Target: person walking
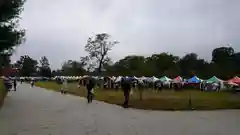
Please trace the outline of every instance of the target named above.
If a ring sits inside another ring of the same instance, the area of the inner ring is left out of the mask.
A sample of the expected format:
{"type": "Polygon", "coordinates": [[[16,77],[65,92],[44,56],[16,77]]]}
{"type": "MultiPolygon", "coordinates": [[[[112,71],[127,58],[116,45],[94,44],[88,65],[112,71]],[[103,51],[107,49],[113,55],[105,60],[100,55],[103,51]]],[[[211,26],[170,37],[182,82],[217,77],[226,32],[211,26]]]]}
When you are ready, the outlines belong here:
{"type": "Polygon", "coordinates": [[[93,78],[90,78],[88,83],[86,87],[87,87],[87,97],[88,103],[92,103],[93,98],[94,94],[95,80],[94,82],[93,78]]]}
{"type": "Polygon", "coordinates": [[[144,84],[143,80],[138,80],[137,88],[139,92],[139,99],[142,100],[143,100],[143,93],[145,86],[145,82],[144,84]]]}
{"type": "Polygon", "coordinates": [[[16,91],[17,87],[17,82],[15,78],[13,81],[14,91],[16,91]]]}
{"type": "Polygon", "coordinates": [[[129,100],[131,88],[131,82],[132,84],[131,80],[130,80],[126,78],[122,78],[121,85],[122,88],[124,93],[124,101],[123,106],[124,108],[128,108],[129,104],[129,100]]]}
{"type": "Polygon", "coordinates": [[[34,81],[35,81],[32,77],[31,82],[31,87],[35,86],[34,85],[34,81]]]}
{"type": "Polygon", "coordinates": [[[81,86],[81,80],[78,80],[78,84],[77,87],[80,88],[81,86]]]}
{"type": "Polygon", "coordinates": [[[62,94],[66,94],[68,90],[68,83],[67,79],[63,79],[63,81],[61,91],[62,94]]]}

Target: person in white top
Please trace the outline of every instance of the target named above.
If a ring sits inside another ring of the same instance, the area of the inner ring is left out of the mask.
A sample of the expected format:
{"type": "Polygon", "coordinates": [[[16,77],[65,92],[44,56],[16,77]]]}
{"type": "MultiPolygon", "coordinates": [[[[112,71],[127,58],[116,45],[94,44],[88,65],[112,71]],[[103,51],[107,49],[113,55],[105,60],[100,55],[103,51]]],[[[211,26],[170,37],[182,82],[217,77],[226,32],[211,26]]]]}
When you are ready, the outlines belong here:
{"type": "Polygon", "coordinates": [[[64,79],[63,82],[62,86],[61,91],[62,94],[66,94],[68,89],[68,84],[67,79],[64,79]]]}

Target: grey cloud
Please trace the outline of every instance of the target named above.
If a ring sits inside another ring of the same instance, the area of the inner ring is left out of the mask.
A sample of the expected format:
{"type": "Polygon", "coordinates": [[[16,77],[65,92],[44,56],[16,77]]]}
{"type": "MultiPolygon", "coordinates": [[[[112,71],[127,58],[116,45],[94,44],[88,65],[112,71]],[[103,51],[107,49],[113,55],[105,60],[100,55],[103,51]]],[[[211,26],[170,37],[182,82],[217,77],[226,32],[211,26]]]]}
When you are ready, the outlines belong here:
{"type": "Polygon", "coordinates": [[[13,60],[17,60],[20,55],[27,54],[37,59],[45,54],[50,59],[53,68],[58,68],[64,60],[73,59],[79,59],[79,57],[87,54],[84,51],[84,46],[88,37],[101,32],[107,32],[112,35],[112,38],[120,41],[120,44],[116,45],[110,54],[114,61],[130,54],[149,55],[152,53],[169,52],[181,56],[189,52],[194,52],[198,53],[200,57],[210,59],[212,49],[219,46],[227,44],[232,44],[236,51],[239,51],[240,31],[240,19],[239,10],[240,2],[237,0],[177,0],[120,0],[67,0],[28,0],[25,6],[25,10],[22,15],[21,26],[27,29],[27,42],[17,49],[17,53],[13,56],[13,60]]]}

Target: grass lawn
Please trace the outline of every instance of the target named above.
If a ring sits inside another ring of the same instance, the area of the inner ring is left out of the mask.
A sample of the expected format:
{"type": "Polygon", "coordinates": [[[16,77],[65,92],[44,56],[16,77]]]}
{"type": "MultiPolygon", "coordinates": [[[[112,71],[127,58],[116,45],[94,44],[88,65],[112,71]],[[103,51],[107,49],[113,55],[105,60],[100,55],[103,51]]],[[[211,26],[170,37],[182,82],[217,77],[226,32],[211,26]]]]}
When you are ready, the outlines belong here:
{"type": "Polygon", "coordinates": [[[7,92],[4,86],[3,81],[4,80],[0,79],[0,107],[1,107],[4,101],[5,95],[6,97],[7,92]]]}
{"type": "MultiPolygon", "coordinates": [[[[143,100],[140,101],[138,91],[136,91],[131,95],[130,102],[130,107],[139,109],[154,110],[191,110],[192,108],[195,110],[205,110],[226,109],[240,109],[240,95],[238,95],[226,92],[202,92],[194,90],[186,90],[178,92],[175,92],[171,90],[165,90],[161,92],[154,92],[151,90],[145,90],[143,94],[143,100]]],[[[96,89],[96,95],[95,100],[103,101],[112,104],[122,105],[124,99],[122,91],[96,89]]],[[[83,85],[81,88],[77,88],[77,83],[69,83],[69,93],[83,97],[86,97],[86,89],[83,85]]],[[[36,85],[40,87],[57,91],[62,87],[54,82],[37,82],[36,85]]]]}

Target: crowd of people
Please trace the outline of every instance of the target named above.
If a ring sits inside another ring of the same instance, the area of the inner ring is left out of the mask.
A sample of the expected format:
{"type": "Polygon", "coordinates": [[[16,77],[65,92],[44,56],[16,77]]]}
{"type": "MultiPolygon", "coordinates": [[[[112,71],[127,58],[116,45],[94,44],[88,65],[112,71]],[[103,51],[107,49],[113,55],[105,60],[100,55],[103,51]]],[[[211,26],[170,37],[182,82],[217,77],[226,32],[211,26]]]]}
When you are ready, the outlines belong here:
{"type": "MultiPolygon", "coordinates": [[[[138,90],[143,89],[146,87],[148,87],[148,83],[145,82],[140,80],[137,81],[129,77],[122,77],[118,84],[119,84],[119,88],[122,89],[124,97],[123,106],[123,107],[127,108],[129,105],[129,98],[131,93],[131,89],[135,89],[137,87],[138,90]]],[[[87,95],[87,101],[88,103],[92,103],[92,101],[95,95],[94,94],[94,90],[99,84],[99,80],[95,78],[91,77],[89,77],[84,85],[86,87],[87,95]]],[[[4,77],[4,84],[8,91],[17,91],[17,81],[23,82],[27,80],[13,78],[9,77],[4,77]]],[[[69,87],[68,86],[68,79],[60,77],[55,80],[60,86],[61,84],[61,90],[60,90],[62,94],[67,94],[68,92],[69,87]]],[[[157,82],[153,85],[155,90],[161,90],[164,85],[164,84],[159,81],[155,81],[157,82]]],[[[36,80],[33,78],[30,79],[26,81],[29,82],[32,88],[33,87],[34,87],[36,80]]],[[[174,87],[176,90],[178,87],[182,87],[181,83],[172,83],[175,84],[171,87],[174,87]],[[177,85],[180,84],[180,86],[177,85]]],[[[203,91],[205,87],[206,86],[201,86],[202,89],[200,90],[203,91]]],[[[81,84],[80,82],[82,81],[79,81],[79,88],[81,84]]]]}
{"type": "MultiPolygon", "coordinates": [[[[123,106],[124,108],[128,108],[129,104],[129,100],[131,89],[131,88],[135,86],[133,85],[132,80],[131,80],[128,78],[122,78],[121,83],[121,87],[123,91],[124,99],[123,106]]],[[[96,81],[97,80],[93,78],[89,78],[91,79],[88,79],[88,81],[86,85],[87,95],[87,101],[88,103],[92,103],[92,101],[94,97],[94,88],[98,85],[96,81]]],[[[62,94],[66,94],[68,90],[68,83],[67,79],[65,79],[57,78],[56,81],[57,84],[62,85],[61,90],[60,90],[62,94]]]]}
{"type": "Polygon", "coordinates": [[[5,88],[9,91],[16,91],[17,89],[17,80],[16,79],[12,79],[8,77],[4,77],[3,80],[4,80],[4,84],[5,88]]]}
{"type": "MultiPolygon", "coordinates": [[[[13,77],[14,78],[6,76],[4,77],[3,78],[5,88],[9,91],[17,91],[17,82],[20,81],[21,85],[22,84],[24,80],[19,80],[15,78],[13,77]]],[[[34,85],[36,81],[35,79],[31,79],[30,82],[31,87],[34,87],[34,85]]]]}

